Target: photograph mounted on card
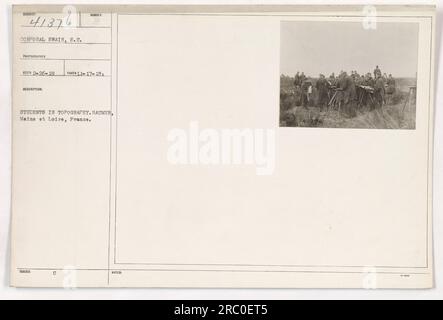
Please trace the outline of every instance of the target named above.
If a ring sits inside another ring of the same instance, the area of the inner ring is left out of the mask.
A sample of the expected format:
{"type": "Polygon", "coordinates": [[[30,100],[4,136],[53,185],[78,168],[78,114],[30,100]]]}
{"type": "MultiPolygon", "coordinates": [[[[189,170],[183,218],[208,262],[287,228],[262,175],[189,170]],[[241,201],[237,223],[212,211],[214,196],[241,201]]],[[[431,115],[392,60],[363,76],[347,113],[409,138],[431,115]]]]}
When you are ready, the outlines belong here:
{"type": "Polygon", "coordinates": [[[435,7],[429,6],[106,6],[102,5],[50,6],[18,5],[13,9],[12,214],[11,286],[24,287],[214,287],[233,288],[431,288],[433,284],[432,219],[432,179],[435,7]]]}

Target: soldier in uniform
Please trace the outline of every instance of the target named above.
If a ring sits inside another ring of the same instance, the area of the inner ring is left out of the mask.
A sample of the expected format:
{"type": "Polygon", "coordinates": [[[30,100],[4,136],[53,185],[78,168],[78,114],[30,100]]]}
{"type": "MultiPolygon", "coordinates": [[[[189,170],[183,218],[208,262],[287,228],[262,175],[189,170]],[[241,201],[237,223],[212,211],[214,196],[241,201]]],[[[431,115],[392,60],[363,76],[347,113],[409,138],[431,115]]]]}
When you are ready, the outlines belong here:
{"type": "Polygon", "coordinates": [[[357,75],[357,76],[354,82],[355,82],[356,90],[356,96],[358,103],[357,107],[362,107],[360,106],[364,105],[365,95],[365,91],[364,89],[359,86],[361,86],[365,85],[365,77],[362,75],[357,75]]]}
{"type": "Polygon", "coordinates": [[[357,75],[354,80],[356,86],[357,85],[363,85],[364,81],[364,77],[359,75],[357,75]]]}
{"type": "Polygon", "coordinates": [[[310,94],[311,89],[312,91],[312,85],[310,81],[306,80],[302,82],[301,87],[302,102],[302,106],[307,109],[308,107],[309,100],[310,94]]]}
{"type": "Polygon", "coordinates": [[[295,87],[300,86],[301,82],[300,84],[300,74],[298,70],[296,74],[294,77],[294,85],[295,87]]]}
{"type": "Polygon", "coordinates": [[[371,73],[366,74],[365,85],[373,88],[375,84],[375,82],[373,78],[372,77],[371,73]]]}
{"type": "Polygon", "coordinates": [[[378,65],[377,65],[375,69],[374,70],[374,77],[376,80],[378,76],[381,76],[381,71],[378,65]]]}
{"type": "Polygon", "coordinates": [[[335,92],[334,89],[336,88],[337,82],[334,72],[332,72],[327,81],[328,83],[328,99],[330,100],[333,96],[335,92]]]}
{"type": "Polygon", "coordinates": [[[355,83],[355,80],[356,82],[359,77],[359,75],[358,72],[355,70],[353,70],[351,76],[355,83]]]}
{"type": "Polygon", "coordinates": [[[376,79],[374,87],[374,94],[376,102],[378,107],[381,108],[384,102],[385,91],[383,78],[382,77],[380,74],[376,79]]]}
{"type": "Polygon", "coordinates": [[[320,74],[319,78],[316,83],[316,87],[318,95],[318,99],[317,103],[320,108],[320,111],[323,111],[323,108],[327,107],[328,99],[328,93],[329,85],[325,78],[324,74],[320,74]]]}
{"type": "Polygon", "coordinates": [[[355,106],[356,94],[355,84],[351,76],[347,75],[345,71],[339,82],[339,85],[342,90],[342,100],[345,113],[349,116],[354,117],[356,114],[355,106]]]}
{"type": "Polygon", "coordinates": [[[332,73],[330,74],[332,75],[330,75],[328,80],[330,85],[332,86],[336,84],[335,83],[336,80],[334,72],[332,73]]]}
{"type": "Polygon", "coordinates": [[[300,76],[300,81],[301,85],[305,80],[306,82],[307,78],[305,74],[304,73],[303,71],[300,76]]]}
{"type": "Polygon", "coordinates": [[[343,80],[346,75],[347,74],[343,71],[340,71],[339,75],[336,78],[336,89],[337,89],[335,93],[336,97],[335,98],[334,105],[337,106],[339,111],[342,110],[342,107],[344,103],[344,94],[342,90],[342,84],[343,80]]]}

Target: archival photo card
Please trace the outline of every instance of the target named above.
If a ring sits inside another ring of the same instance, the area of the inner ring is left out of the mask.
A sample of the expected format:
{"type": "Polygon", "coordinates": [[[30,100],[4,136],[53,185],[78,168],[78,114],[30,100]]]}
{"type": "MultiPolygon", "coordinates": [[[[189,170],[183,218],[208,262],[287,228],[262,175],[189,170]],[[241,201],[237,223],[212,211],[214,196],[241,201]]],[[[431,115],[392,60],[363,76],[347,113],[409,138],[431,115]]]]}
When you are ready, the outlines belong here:
{"type": "Polygon", "coordinates": [[[12,101],[12,206],[10,284],[15,287],[198,288],[433,288],[434,282],[432,223],[435,7],[426,6],[55,6],[18,5],[13,10],[12,101]]]}
{"type": "Polygon", "coordinates": [[[364,128],[369,129],[415,129],[416,108],[418,44],[419,23],[407,22],[380,22],[373,25],[360,22],[322,21],[281,21],[280,98],[280,127],[364,128]]]}

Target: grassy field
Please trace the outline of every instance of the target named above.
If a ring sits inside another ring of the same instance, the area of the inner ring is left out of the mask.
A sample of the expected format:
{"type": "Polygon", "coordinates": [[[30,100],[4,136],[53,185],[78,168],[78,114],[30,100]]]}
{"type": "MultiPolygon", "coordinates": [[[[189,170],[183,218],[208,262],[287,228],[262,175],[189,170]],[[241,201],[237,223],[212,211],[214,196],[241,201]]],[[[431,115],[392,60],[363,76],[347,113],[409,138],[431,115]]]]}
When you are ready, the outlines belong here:
{"type": "MultiPolygon", "coordinates": [[[[320,108],[316,107],[317,95],[315,88],[308,108],[304,108],[300,106],[300,100],[298,95],[294,93],[293,78],[286,76],[281,76],[280,83],[280,126],[297,127],[316,127],[339,128],[364,128],[387,129],[415,129],[415,115],[416,111],[415,102],[415,96],[408,99],[409,87],[415,85],[415,79],[409,78],[402,78],[396,79],[396,92],[392,95],[386,95],[387,103],[380,109],[373,109],[368,106],[364,106],[356,110],[356,117],[349,117],[335,109],[331,109],[320,112],[320,108]]],[[[315,87],[315,83],[316,79],[311,79],[315,87]]]]}

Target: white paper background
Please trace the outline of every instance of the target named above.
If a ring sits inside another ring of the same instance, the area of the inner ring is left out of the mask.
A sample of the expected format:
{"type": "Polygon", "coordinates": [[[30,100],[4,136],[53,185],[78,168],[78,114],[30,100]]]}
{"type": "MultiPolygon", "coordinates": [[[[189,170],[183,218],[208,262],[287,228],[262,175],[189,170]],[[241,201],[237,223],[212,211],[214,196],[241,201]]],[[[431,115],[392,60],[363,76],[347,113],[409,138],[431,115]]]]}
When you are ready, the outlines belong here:
{"type": "MultiPolygon", "coordinates": [[[[40,1],[36,0],[26,1],[12,1],[6,0],[0,5],[1,17],[0,36],[1,44],[0,59],[2,75],[0,82],[0,227],[0,299],[18,299],[31,298],[35,299],[50,298],[81,299],[113,298],[134,299],[265,299],[326,299],[330,298],[355,299],[364,298],[375,299],[394,298],[415,299],[443,298],[443,281],[439,270],[443,270],[439,262],[443,255],[441,215],[441,205],[442,193],[441,189],[442,163],[441,156],[443,144],[440,138],[442,127],[442,117],[437,107],[435,112],[434,181],[434,232],[436,288],[431,290],[403,290],[399,291],[391,290],[376,291],[354,290],[317,290],[241,289],[123,289],[80,289],[74,290],[52,289],[25,289],[9,288],[9,247],[10,203],[10,111],[11,105],[10,90],[11,28],[11,4],[46,4],[51,3],[55,4],[66,3],[66,1],[40,1]]],[[[439,88],[439,78],[438,74],[440,53],[441,23],[443,0],[438,1],[437,27],[436,80],[435,88],[439,88]]],[[[183,4],[257,4],[252,1],[237,2],[233,1],[162,1],[162,3],[183,4]]],[[[268,0],[259,2],[263,4],[337,4],[337,1],[291,1],[281,2],[268,0]]],[[[371,1],[375,4],[401,4],[405,1],[371,1]]],[[[106,1],[94,1],[94,3],[112,4],[125,3],[121,1],[104,0],[106,1]]],[[[343,1],[342,4],[364,4],[366,1],[343,1]]],[[[441,102],[441,93],[436,89],[436,107],[441,102]]],[[[136,1],[130,3],[157,4],[153,1],[136,1]]],[[[417,4],[430,4],[430,1],[417,1],[417,4]]],[[[91,4],[91,1],[75,1],[79,4],[84,3],[91,4]]]]}

